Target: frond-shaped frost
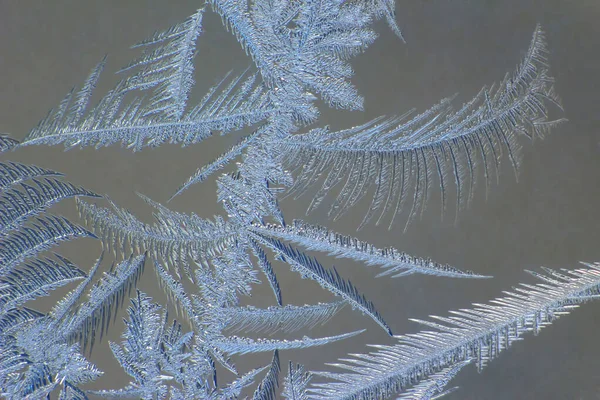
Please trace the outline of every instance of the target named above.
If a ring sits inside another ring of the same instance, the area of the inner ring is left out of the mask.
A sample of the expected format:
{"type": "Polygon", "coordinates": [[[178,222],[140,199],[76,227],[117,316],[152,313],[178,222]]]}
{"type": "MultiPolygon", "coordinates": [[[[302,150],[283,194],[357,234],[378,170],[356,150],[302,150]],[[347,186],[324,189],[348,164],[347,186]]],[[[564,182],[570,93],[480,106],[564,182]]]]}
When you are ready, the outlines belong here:
{"type": "Polygon", "coordinates": [[[265,181],[257,181],[244,178],[238,173],[228,175],[225,174],[218,178],[217,200],[222,203],[225,209],[231,217],[239,219],[245,224],[254,220],[263,221],[263,217],[272,216],[282,224],[286,224],[276,196],[274,192],[265,181]]]}
{"type": "Polygon", "coordinates": [[[151,37],[131,47],[144,49],[142,55],[119,72],[127,71],[132,68],[140,68],[139,72],[128,78],[131,87],[137,87],[146,89],[150,87],[156,87],[154,96],[150,101],[153,108],[147,112],[157,113],[169,118],[180,119],[184,112],[189,93],[194,84],[193,74],[194,70],[193,59],[195,55],[196,41],[201,32],[202,25],[203,9],[199,9],[196,13],[183,22],[174,26],[163,32],[156,33],[151,37]],[[152,50],[153,46],[161,46],[152,50]]]}
{"type": "Polygon", "coordinates": [[[488,278],[485,276],[477,275],[470,271],[463,272],[449,265],[440,264],[428,259],[414,257],[393,248],[379,249],[373,245],[350,236],[346,236],[329,230],[325,227],[312,225],[300,220],[294,220],[292,224],[284,227],[271,224],[261,225],[253,224],[251,230],[259,234],[273,238],[291,241],[308,249],[327,253],[338,258],[347,258],[364,263],[370,266],[380,266],[384,271],[378,274],[377,277],[391,275],[395,278],[415,273],[440,276],[463,278],[488,278]]]}
{"type": "Polygon", "coordinates": [[[252,400],[276,400],[277,396],[277,392],[276,391],[279,385],[279,378],[280,366],[279,355],[278,350],[275,350],[273,356],[270,369],[256,389],[253,395],[252,400]]]}
{"type": "Polygon", "coordinates": [[[185,291],[182,284],[171,276],[158,262],[157,260],[154,260],[155,269],[158,276],[159,285],[171,300],[173,300],[172,304],[174,304],[177,313],[183,313],[187,320],[192,320],[194,317],[194,313],[192,303],[185,291]]]}
{"type": "Polygon", "coordinates": [[[69,283],[82,278],[86,275],[78,268],[66,259],[56,254],[58,261],[47,258],[34,260],[15,269],[0,279],[0,311],[5,311],[11,308],[20,306],[30,300],[39,297],[48,295],[50,291],[69,283]]]}
{"type": "Polygon", "coordinates": [[[306,372],[301,364],[294,365],[290,360],[288,374],[284,379],[284,389],[281,396],[289,400],[308,400],[307,386],[311,378],[310,372],[306,372]]]}
{"type": "Polygon", "coordinates": [[[317,2],[280,0],[266,3],[254,2],[250,7],[246,1],[232,0],[210,0],[212,7],[222,18],[226,26],[232,30],[242,47],[251,55],[267,86],[271,89],[276,102],[294,113],[296,118],[304,122],[315,120],[318,111],[312,104],[316,98],[311,92],[318,92],[330,106],[351,109],[361,109],[363,101],[355,89],[347,80],[352,74],[352,69],[346,61],[352,56],[362,51],[373,42],[376,36],[367,26],[371,21],[371,13],[359,2],[351,3],[327,0],[317,2]]]}
{"type": "Polygon", "coordinates": [[[71,240],[78,237],[96,237],[91,233],[65,219],[67,218],[48,215],[43,218],[36,218],[36,223],[31,226],[24,227],[19,231],[0,239],[0,276],[5,275],[11,271],[16,265],[24,260],[50,248],[61,241],[71,240]]]}
{"type": "Polygon", "coordinates": [[[189,335],[182,336],[176,326],[170,329],[166,329],[167,316],[165,312],[161,316],[158,311],[161,307],[157,304],[151,303],[151,298],[138,291],[137,297],[131,300],[131,305],[128,310],[129,319],[125,321],[125,330],[122,336],[123,342],[121,347],[111,342],[110,347],[120,364],[128,374],[135,379],[135,383],[131,383],[123,389],[115,391],[103,391],[93,393],[99,395],[116,397],[125,396],[152,400],[157,398],[164,399],[168,392],[168,381],[181,381],[183,377],[180,371],[184,368],[183,361],[188,356],[181,351],[190,337],[189,335]]]}
{"type": "Polygon", "coordinates": [[[260,332],[271,334],[278,332],[284,332],[288,333],[297,331],[301,329],[311,329],[318,325],[323,325],[337,313],[346,303],[342,301],[328,303],[320,303],[313,305],[296,306],[292,305],[280,306],[271,306],[265,309],[252,306],[223,308],[214,311],[229,332],[260,332]]]}
{"type": "Polygon", "coordinates": [[[324,288],[336,295],[341,297],[350,304],[353,309],[358,309],[363,313],[368,315],[390,335],[393,335],[390,328],[376,309],[372,302],[368,301],[351,283],[340,276],[335,268],[332,270],[327,270],[315,259],[308,256],[296,249],[278,240],[256,234],[257,240],[272,248],[281,258],[285,262],[289,263],[291,268],[301,274],[302,278],[308,278],[316,281],[324,288]]]}
{"type": "Polygon", "coordinates": [[[278,305],[280,306],[283,304],[280,286],[275,273],[270,262],[262,248],[253,240],[249,240],[250,248],[253,254],[256,258],[258,267],[262,270],[265,275],[274,294],[278,305]]]}
{"type": "Polygon", "coordinates": [[[0,192],[8,187],[29,179],[45,176],[62,176],[63,174],[51,170],[38,167],[33,165],[29,165],[11,162],[6,163],[0,163],[0,192]]]}
{"type": "Polygon", "coordinates": [[[211,344],[217,347],[222,351],[230,355],[239,354],[245,354],[278,350],[299,349],[325,345],[337,341],[349,338],[358,335],[366,330],[361,330],[333,336],[318,338],[311,338],[305,335],[302,339],[290,340],[254,339],[234,336],[228,337],[224,337],[213,340],[211,344]]]}
{"type": "Polygon", "coordinates": [[[423,381],[408,390],[400,396],[399,396],[397,400],[431,400],[438,399],[458,389],[457,387],[444,390],[444,387],[459,373],[462,368],[472,362],[472,360],[464,360],[445,368],[438,373],[432,375],[423,381]]]}
{"type": "Polygon", "coordinates": [[[17,228],[28,218],[44,211],[49,207],[66,198],[77,196],[101,197],[96,194],[83,188],[74,185],[70,183],[50,178],[42,180],[33,180],[35,186],[29,184],[21,183],[21,190],[13,189],[7,191],[0,196],[0,234],[4,233],[17,228]]]}
{"type": "Polygon", "coordinates": [[[136,45],[145,49],[142,55],[120,71],[132,74],[121,81],[95,106],[88,111],[90,97],[105,63],[104,59],[95,67],[74,100],[72,90],[55,111],[51,111],[27,136],[21,145],[45,144],[52,145],[63,143],[68,148],[78,146],[107,146],[119,142],[136,151],[146,146],[158,146],[166,142],[187,145],[199,142],[217,131],[225,133],[263,120],[275,111],[263,86],[255,83],[257,77],[251,76],[242,82],[243,74],[236,78],[218,94],[216,93],[223,81],[211,90],[198,105],[186,111],[189,92],[193,85],[193,60],[197,38],[200,32],[203,10],[201,9],[185,21],[136,45]],[[126,94],[153,90],[153,94],[147,101],[136,97],[125,103],[126,94]]]}
{"type": "Polygon", "coordinates": [[[310,392],[322,399],[360,399],[385,398],[451,365],[473,359],[480,369],[514,342],[520,340],[523,333],[530,332],[539,333],[540,329],[552,323],[556,318],[567,314],[579,304],[600,297],[600,263],[586,265],[586,269],[554,271],[544,268],[545,274],[530,272],[544,282],[535,285],[523,284],[512,292],[506,292],[506,297],[496,299],[487,304],[475,304],[475,308],[452,311],[450,317],[433,317],[434,321],[413,320],[435,330],[398,336],[399,343],[395,345],[372,345],[378,351],[367,354],[353,354],[353,358],[332,365],[350,371],[345,373],[323,372],[318,374],[338,382],[315,383],[310,392]]]}
{"type": "Polygon", "coordinates": [[[139,252],[146,251],[150,252],[152,256],[163,260],[169,265],[176,265],[180,262],[186,263],[188,259],[199,261],[223,250],[228,243],[235,238],[235,230],[218,216],[214,222],[201,218],[194,214],[187,215],[171,211],[154,202],[150,204],[158,208],[158,212],[153,214],[157,222],[153,225],[145,224],[137,219],[126,210],[120,208],[111,202],[112,210],[96,206],[77,199],[77,206],[81,217],[85,220],[87,225],[100,237],[104,245],[115,252],[118,250],[122,254],[135,251],[139,252]]]}
{"type": "Polygon", "coordinates": [[[62,323],[63,320],[76,305],[78,305],[81,298],[86,289],[88,288],[100,266],[103,258],[103,252],[88,273],[85,279],[74,289],[57,302],[50,314],[52,318],[52,324],[51,328],[62,323]]]}
{"type": "Polygon", "coordinates": [[[7,151],[18,145],[19,143],[18,141],[7,136],[3,135],[0,134],[0,153],[7,151]]]}
{"type": "Polygon", "coordinates": [[[8,330],[12,330],[17,329],[23,324],[27,323],[44,316],[45,315],[35,310],[24,307],[19,309],[13,309],[3,312],[0,316],[0,335],[6,334],[8,330]]]}
{"type": "Polygon", "coordinates": [[[120,263],[113,272],[106,273],[100,281],[90,290],[89,298],[79,309],[77,313],[70,322],[64,335],[72,339],[79,339],[85,348],[89,342],[92,347],[98,333],[101,337],[106,331],[111,321],[111,317],[116,316],[116,312],[129,292],[136,284],[143,271],[146,255],[134,257],[120,263]]]}
{"type": "Polygon", "coordinates": [[[543,33],[538,25],[526,58],[511,77],[507,76],[498,86],[484,89],[474,98],[457,111],[453,111],[447,98],[426,112],[407,120],[407,115],[388,119],[378,118],[360,126],[336,132],[329,132],[325,129],[314,129],[305,134],[290,136],[280,142],[285,164],[303,167],[292,191],[299,196],[311,185],[325,177],[308,210],[317,207],[332,189],[343,182],[336,199],[331,206],[329,215],[336,219],[365,196],[371,187],[375,187],[373,198],[361,226],[373,218],[378,212],[377,224],[389,216],[391,226],[397,213],[401,210],[411,187],[413,191],[412,206],[407,223],[424,207],[429,196],[434,175],[438,175],[442,196],[442,209],[445,208],[449,175],[453,174],[457,192],[457,212],[464,202],[471,199],[474,189],[477,166],[482,165],[487,186],[492,166],[499,172],[500,157],[504,147],[515,170],[519,168],[520,156],[517,136],[523,134],[530,137],[541,136],[562,120],[549,120],[548,104],[560,105],[552,86],[553,79],[548,75],[545,57],[546,50],[543,33]]]}

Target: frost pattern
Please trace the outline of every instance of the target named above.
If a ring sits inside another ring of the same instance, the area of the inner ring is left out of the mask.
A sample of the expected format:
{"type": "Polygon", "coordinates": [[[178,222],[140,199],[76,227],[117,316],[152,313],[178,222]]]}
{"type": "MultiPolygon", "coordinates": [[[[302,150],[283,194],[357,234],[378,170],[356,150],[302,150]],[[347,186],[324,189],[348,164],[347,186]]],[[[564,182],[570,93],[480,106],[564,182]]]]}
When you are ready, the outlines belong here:
{"type": "Polygon", "coordinates": [[[456,214],[474,198],[477,171],[482,168],[486,189],[505,152],[517,173],[520,163],[520,136],[541,137],[565,119],[552,116],[562,111],[549,71],[544,32],[537,26],[529,49],[514,73],[495,85],[485,87],[465,105],[455,109],[447,98],[420,114],[411,112],[392,117],[383,116],[354,127],[331,132],[328,127],[307,127],[319,119],[318,99],[334,109],[361,110],[364,100],[352,83],[351,58],[367,49],[378,37],[370,25],[382,17],[401,40],[393,0],[210,0],[189,18],[134,45],[142,54],[117,72],[123,79],[93,106],[89,104],[107,60],[94,67],[80,89],[71,91],[20,143],[0,135],[0,153],[26,145],[107,146],[118,142],[136,151],[166,143],[195,144],[218,132],[222,135],[249,127],[239,141],[213,160],[201,166],[174,191],[172,198],[218,173],[216,197],[225,214],[209,218],[175,211],[145,196],[139,197],[154,210],[154,223],[146,223],[105,197],[109,208],[81,199],[101,196],[62,180],[60,172],[16,163],[0,163],[0,389],[6,398],[44,398],[59,392],[60,399],[85,399],[90,395],[111,398],[174,399],[232,399],[252,393],[252,399],[377,399],[400,393],[402,399],[436,399],[457,389],[443,389],[467,363],[482,367],[526,332],[538,330],[600,292],[600,264],[590,264],[588,269],[537,274],[545,283],[523,286],[499,300],[421,323],[435,330],[400,336],[395,346],[376,345],[373,354],[356,354],[336,365],[347,372],[309,372],[291,362],[280,388],[280,352],[322,345],[358,335],[363,330],[312,337],[303,333],[332,319],[346,304],[368,317],[391,336],[391,328],[375,306],[353,283],[301,249],[353,260],[378,269],[377,276],[397,278],[416,273],[442,277],[481,279],[489,277],[390,248],[382,249],[363,240],[297,219],[288,225],[279,201],[286,196],[300,197],[317,184],[308,212],[336,193],[328,215],[337,220],[368,195],[373,197],[359,228],[373,220],[392,227],[400,213],[408,211],[407,225],[424,210],[436,179],[440,186],[443,212],[447,208],[450,180],[456,187],[456,214]],[[194,85],[194,63],[204,15],[209,8],[219,16],[252,60],[254,66],[239,74],[227,74],[193,107],[187,102],[194,85]],[[113,325],[115,312],[130,300],[121,343],[108,343],[113,354],[131,381],[125,387],[88,391],[82,386],[102,374],[86,357],[113,325]],[[62,256],[44,257],[42,253],[60,242],[81,237],[98,239],[117,261],[108,272],[100,273],[102,255],[87,274],[62,256]],[[300,305],[287,304],[274,267],[277,260],[339,298],[335,302],[300,305]],[[179,322],[136,286],[147,267],[154,269],[156,279],[175,309],[179,322]],[[87,229],[47,212],[53,204],[73,196],[87,229]],[[47,314],[25,307],[28,302],[79,281],[47,314]],[[272,353],[271,364],[239,372],[232,357],[256,352],[272,353]],[[275,305],[261,308],[241,303],[265,279],[273,293],[275,305]],[[225,383],[217,378],[222,367],[236,376],[225,383]],[[235,171],[222,172],[236,160],[235,171]]]}

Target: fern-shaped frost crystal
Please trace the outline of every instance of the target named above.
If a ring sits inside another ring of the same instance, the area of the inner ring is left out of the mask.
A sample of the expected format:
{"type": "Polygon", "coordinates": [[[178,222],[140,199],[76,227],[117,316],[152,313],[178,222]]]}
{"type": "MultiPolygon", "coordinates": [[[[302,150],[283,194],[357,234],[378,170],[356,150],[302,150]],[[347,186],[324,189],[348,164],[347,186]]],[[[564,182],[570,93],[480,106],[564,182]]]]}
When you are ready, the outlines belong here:
{"type": "Polygon", "coordinates": [[[328,214],[336,219],[365,196],[373,184],[375,191],[369,209],[361,225],[369,221],[378,213],[377,222],[389,220],[390,227],[406,200],[411,186],[413,191],[409,221],[424,207],[429,196],[434,175],[438,176],[442,197],[442,208],[446,203],[446,189],[449,181],[454,180],[457,192],[457,211],[473,194],[477,165],[483,166],[486,185],[494,168],[498,174],[500,158],[504,148],[516,172],[520,163],[520,147],[516,137],[521,133],[531,137],[540,137],[563,119],[550,120],[548,104],[560,105],[552,86],[553,80],[548,74],[545,57],[546,50],[543,31],[538,25],[526,57],[512,76],[507,76],[499,85],[486,88],[457,111],[452,110],[449,98],[444,100],[426,112],[409,119],[407,115],[391,118],[378,118],[360,126],[335,132],[320,128],[314,129],[305,134],[288,136],[280,144],[283,157],[287,165],[302,165],[302,170],[293,191],[298,195],[324,175],[325,179],[309,207],[309,211],[319,205],[335,186],[342,186],[328,214]]]}
{"type": "Polygon", "coordinates": [[[378,351],[368,354],[356,354],[344,363],[330,364],[350,371],[345,373],[325,372],[319,374],[337,382],[315,383],[310,391],[315,395],[325,399],[360,399],[385,398],[452,364],[473,359],[480,369],[515,341],[519,340],[524,332],[538,332],[557,318],[568,313],[579,304],[598,297],[600,293],[600,263],[587,264],[588,269],[564,270],[557,272],[545,268],[545,274],[530,272],[544,282],[536,285],[523,284],[505,297],[496,299],[489,304],[477,304],[475,308],[452,311],[450,317],[433,317],[432,321],[413,320],[435,330],[399,336],[397,345],[373,345],[378,351]]]}

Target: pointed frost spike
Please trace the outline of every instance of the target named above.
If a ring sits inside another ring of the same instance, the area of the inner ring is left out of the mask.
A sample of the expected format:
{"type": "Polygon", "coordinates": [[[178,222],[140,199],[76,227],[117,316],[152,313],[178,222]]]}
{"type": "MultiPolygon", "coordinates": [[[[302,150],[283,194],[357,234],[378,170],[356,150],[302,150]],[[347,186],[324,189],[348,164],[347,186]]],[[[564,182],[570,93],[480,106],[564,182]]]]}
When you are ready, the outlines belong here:
{"type": "Polygon", "coordinates": [[[246,136],[240,141],[226,152],[222,154],[215,160],[197,170],[195,174],[190,177],[185,183],[181,185],[173,195],[166,201],[169,202],[193,185],[202,182],[215,172],[222,169],[235,158],[262,133],[259,129],[250,135],[246,136]]]}
{"type": "Polygon", "coordinates": [[[569,275],[561,275],[561,281],[551,282],[556,273],[550,271],[547,279],[536,285],[523,285],[512,292],[507,292],[505,297],[493,300],[488,304],[474,304],[474,308],[449,312],[453,315],[449,318],[433,317],[442,323],[425,323],[435,329],[397,337],[398,345],[372,345],[377,351],[367,354],[360,354],[333,365],[349,372],[323,374],[337,381],[313,385],[310,394],[325,399],[364,399],[376,397],[388,397],[410,382],[427,378],[452,364],[474,359],[479,370],[527,332],[538,333],[540,329],[550,324],[557,318],[568,313],[579,304],[595,298],[600,298],[600,271],[595,268],[569,270],[569,275]]]}
{"type": "Polygon", "coordinates": [[[222,337],[214,340],[210,343],[229,355],[239,354],[241,355],[260,352],[267,352],[277,350],[302,349],[305,348],[325,345],[337,341],[349,338],[361,334],[367,330],[363,329],[343,334],[326,337],[316,338],[311,338],[305,335],[302,339],[290,340],[254,339],[234,336],[228,337],[222,337]]]}
{"type": "Polygon", "coordinates": [[[279,385],[279,379],[280,365],[279,354],[278,350],[275,350],[273,356],[271,367],[259,385],[256,389],[253,395],[252,400],[276,400],[277,396],[277,392],[276,391],[279,385]]]}
{"type": "Polygon", "coordinates": [[[320,285],[334,294],[341,297],[350,304],[353,308],[357,308],[364,313],[368,315],[391,336],[393,335],[390,328],[376,309],[373,303],[369,301],[353,286],[351,282],[346,280],[341,277],[335,268],[331,270],[327,270],[315,259],[310,257],[296,249],[278,240],[258,234],[252,234],[258,241],[268,246],[292,266],[292,269],[300,273],[303,278],[308,278],[316,281],[320,285]]]}
{"type": "Polygon", "coordinates": [[[368,243],[355,238],[331,231],[324,227],[307,223],[301,220],[294,220],[292,224],[286,226],[268,225],[253,225],[251,230],[265,236],[290,241],[312,251],[320,251],[339,258],[346,258],[365,263],[368,266],[379,266],[383,271],[379,273],[377,277],[392,275],[393,278],[415,273],[458,278],[484,279],[491,277],[475,274],[470,271],[462,271],[447,264],[441,264],[428,259],[414,257],[393,248],[380,249],[368,243]]]}

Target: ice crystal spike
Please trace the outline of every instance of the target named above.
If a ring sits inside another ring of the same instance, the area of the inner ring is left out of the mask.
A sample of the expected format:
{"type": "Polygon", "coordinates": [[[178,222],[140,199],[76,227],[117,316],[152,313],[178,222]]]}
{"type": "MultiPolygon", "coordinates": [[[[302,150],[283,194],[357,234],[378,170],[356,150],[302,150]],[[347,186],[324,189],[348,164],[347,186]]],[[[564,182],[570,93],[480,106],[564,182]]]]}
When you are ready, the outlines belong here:
{"type": "Polygon", "coordinates": [[[19,142],[7,136],[0,134],[0,153],[7,151],[18,145],[19,142]]]}
{"type": "Polygon", "coordinates": [[[255,232],[273,238],[291,241],[309,250],[324,252],[339,258],[347,258],[365,263],[370,266],[378,265],[383,271],[376,276],[387,276],[398,277],[416,273],[439,276],[462,278],[488,278],[490,277],[475,274],[469,270],[464,272],[449,265],[440,264],[430,260],[411,256],[393,248],[379,249],[372,245],[354,238],[331,231],[326,228],[309,224],[301,220],[294,220],[292,224],[284,226],[254,224],[251,229],[255,232]]]}
{"type": "Polygon", "coordinates": [[[319,374],[334,381],[324,383],[315,383],[310,390],[312,394],[324,399],[343,399],[362,400],[387,397],[453,364],[473,359],[479,370],[527,332],[537,333],[556,319],[567,314],[578,305],[598,297],[600,293],[600,262],[579,269],[555,271],[547,270],[545,274],[533,273],[544,281],[535,285],[523,284],[512,292],[506,292],[506,297],[494,299],[488,304],[475,304],[476,308],[453,311],[449,317],[431,316],[432,320],[413,320],[433,329],[413,334],[397,336],[398,345],[372,345],[377,351],[367,354],[353,354],[353,358],[331,365],[349,372],[323,372],[319,374]]]}
{"type": "Polygon", "coordinates": [[[211,135],[213,131],[229,132],[259,122],[276,110],[260,83],[255,85],[256,77],[251,76],[242,82],[243,75],[239,76],[219,93],[216,87],[197,105],[188,109],[188,95],[194,83],[193,74],[194,70],[193,63],[197,38],[201,30],[203,10],[202,8],[185,21],[134,46],[144,49],[141,56],[119,71],[122,75],[130,73],[95,106],[90,108],[89,101],[105,63],[105,58],[94,68],[75,97],[72,90],[55,111],[51,111],[24,139],[20,146],[39,144],[55,145],[63,142],[67,148],[78,146],[108,146],[117,142],[135,150],[140,150],[145,146],[158,146],[166,142],[187,145],[199,142],[211,135]],[[135,97],[135,93],[144,92],[152,90],[152,96],[146,100],[135,97]],[[126,96],[134,97],[127,102],[126,96]]]}
{"type": "Polygon", "coordinates": [[[312,338],[305,336],[301,339],[289,340],[259,339],[253,339],[234,336],[216,339],[211,343],[222,351],[229,354],[246,354],[260,352],[265,352],[277,350],[298,349],[325,345],[337,341],[352,337],[364,332],[364,329],[357,331],[328,337],[316,338],[312,338]]]}

